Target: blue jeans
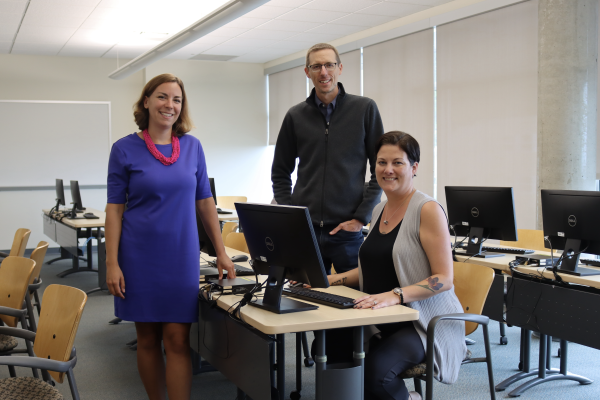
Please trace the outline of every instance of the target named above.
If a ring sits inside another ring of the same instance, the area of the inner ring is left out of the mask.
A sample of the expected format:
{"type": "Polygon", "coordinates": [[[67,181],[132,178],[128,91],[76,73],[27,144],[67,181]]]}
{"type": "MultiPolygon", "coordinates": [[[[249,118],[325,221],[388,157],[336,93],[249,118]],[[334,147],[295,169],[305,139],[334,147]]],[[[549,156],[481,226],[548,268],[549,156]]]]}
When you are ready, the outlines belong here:
{"type": "Polygon", "coordinates": [[[358,255],[360,247],[364,240],[362,232],[351,232],[340,230],[334,235],[328,234],[338,225],[328,225],[321,227],[317,225],[313,225],[314,230],[319,247],[321,255],[327,274],[330,275],[331,271],[331,267],[332,263],[337,273],[343,273],[358,267],[358,255]]]}

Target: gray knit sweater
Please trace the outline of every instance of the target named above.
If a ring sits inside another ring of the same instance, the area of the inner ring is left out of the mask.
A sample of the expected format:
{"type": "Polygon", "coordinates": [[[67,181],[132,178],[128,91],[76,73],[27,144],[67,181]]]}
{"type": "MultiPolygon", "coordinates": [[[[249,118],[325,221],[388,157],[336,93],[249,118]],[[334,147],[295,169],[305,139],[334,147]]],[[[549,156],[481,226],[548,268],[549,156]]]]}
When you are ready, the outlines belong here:
{"type": "MultiPolygon", "coordinates": [[[[421,281],[432,275],[431,268],[426,254],[421,244],[419,235],[421,210],[425,203],[436,200],[417,190],[410,201],[396,240],[393,249],[393,260],[399,282],[401,287],[409,286],[421,281]]],[[[460,321],[443,321],[436,328],[436,339],[434,345],[434,370],[436,379],[444,383],[453,383],[457,379],[460,366],[466,354],[465,335],[465,324],[460,321]]],[[[463,309],[452,288],[451,289],[424,300],[407,303],[407,306],[419,311],[419,319],[413,323],[427,352],[427,341],[426,330],[429,323],[435,316],[454,313],[462,313],[463,309]]],[[[386,203],[385,201],[375,206],[370,226],[374,226],[386,203]]],[[[359,263],[359,279],[361,290],[363,286],[361,268],[359,263]]]]}

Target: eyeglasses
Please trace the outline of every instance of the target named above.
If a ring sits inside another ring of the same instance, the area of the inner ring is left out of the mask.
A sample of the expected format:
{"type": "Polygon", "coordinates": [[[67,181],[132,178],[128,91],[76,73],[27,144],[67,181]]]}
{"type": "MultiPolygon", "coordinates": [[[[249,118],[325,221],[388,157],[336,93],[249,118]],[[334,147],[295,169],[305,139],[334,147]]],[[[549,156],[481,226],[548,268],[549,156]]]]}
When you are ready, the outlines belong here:
{"type": "Polygon", "coordinates": [[[328,63],[324,64],[317,64],[309,65],[308,68],[313,72],[320,72],[323,66],[329,71],[333,71],[336,68],[337,64],[338,63],[328,63]]]}

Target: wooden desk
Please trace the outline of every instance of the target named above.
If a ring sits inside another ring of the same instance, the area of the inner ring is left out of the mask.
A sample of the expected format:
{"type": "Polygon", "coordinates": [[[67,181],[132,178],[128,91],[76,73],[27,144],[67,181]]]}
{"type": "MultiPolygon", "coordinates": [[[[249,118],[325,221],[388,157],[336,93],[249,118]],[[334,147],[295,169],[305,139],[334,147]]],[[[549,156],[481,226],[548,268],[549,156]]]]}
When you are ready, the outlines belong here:
{"type": "MultiPolygon", "coordinates": [[[[64,250],[72,255],[73,267],[56,275],[62,277],[76,272],[87,271],[98,272],[98,269],[93,269],[92,254],[92,246],[91,241],[88,242],[87,249],[87,260],[88,266],[84,268],[79,268],[78,242],[79,232],[84,229],[87,231],[87,238],[92,237],[92,230],[96,227],[96,239],[100,240],[102,228],[105,226],[106,213],[102,211],[90,208],[86,208],[85,213],[91,213],[99,217],[98,219],[73,219],[63,218],[59,220],[49,216],[49,209],[43,209],[43,228],[46,235],[61,246],[61,256],[64,250]]],[[[82,217],[84,214],[76,214],[82,217]]]]}
{"type": "MultiPolygon", "coordinates": [[[[331,390],[334,385],[337,398],[350,398],[362,392],[364,360],[363,356],[363,327],[367,325],[417,320],[420,314],[416,310],[400,305],[375,310],[367,309],[339,309],[315,303],[310,303],[317,305],[319,309],[286,314],[276,314],[263,309],[250,306],[246,306],[241,309],[241,316],[246,323],[263,333],[269,335],[276,335],[277,361],[278,368],[277,375],[277,383],[280,399],[284,397],[284,373],[283,368],[285,356],[284,351],[284,333],[297,333],[297,340],[299,344],[299,332],[314,331],[317,339],[316,370],[316,399],[320,400],[331,397],[331,390]],[[356,356],[353,367],[346,369],[327,369],[324,349],[325,329],[355,327],[355,347],[354,352],[356,356]],[[345,373],[349,374],[344,379],[353,381],[355,386],[335,385],[335,380],[345,373]],[[356,391],[349,396],[343,390],[356,391]]],[[[334,286],[326,289],[315,289],[353,298],[360,297],[363,293],[347,287],[339,286],[334,286]]],[[[232,305],[240,301],[240,296],[227,295],[219,297],[217,301],[218,307],[224,310],[230,309],[232,305]]],[[[301,368],[301,361],[300,347],[297,343],[297,368],[301,368]]],[[[245,253],[232,249],[226,248],[228,255],[232,256],[245,253]]],[[[244,390],[240,383],[234,382],[240,389],[244,390]]],[[[247,263],[236,263],[241,265],[250,267],[247,263]]],[[[308,303],[309,301],[294,299],[308,303]]],[[[259,280],[265,277],[260,275],[259,280]]]]}

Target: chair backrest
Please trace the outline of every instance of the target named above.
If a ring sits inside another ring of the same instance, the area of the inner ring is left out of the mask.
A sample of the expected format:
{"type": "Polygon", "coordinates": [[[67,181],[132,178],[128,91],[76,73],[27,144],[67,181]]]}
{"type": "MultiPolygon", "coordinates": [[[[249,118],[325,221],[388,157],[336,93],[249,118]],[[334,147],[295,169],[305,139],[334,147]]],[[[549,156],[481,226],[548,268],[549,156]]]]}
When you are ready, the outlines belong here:
{"type": "Polygon", "coordinates": [[[249,253],[249,251],[245,238],[244,234],[239,232],[232,232],[227,235],[225,242],[225,246],[247,253],[249,253]]]}
{"type": "Polygon", "coordinates": [[[19,228],[16,232],[14,238],[12,246],[9,255],[12,256],[23,257],[31,231],[25,228],[19,228]]]}
{"type": "MultiPolygon", "coordinates": [[[[454,262],[454,290],[462,306],[465,313],[477,314],[481,314],[494,278],[494,270],[488,267],[475,264],[459,262],[454,262]]],[[[477,329],[478,324],[470,322],[465,322],[465,335],[469,335],[477,329]]]]}
{"type": "Polygon", "coordinates": [[[222,232],[222,236],[223,242],[224,244],[228,234],[234,232],[238,227],[238,223],[236,222],[225,222],[223,226],[222,232]]]}
{"type": "MultiPolygon", "coordinates": [[[[34,351],[37,357],[53,359],[59,361],[69,361],[82,313],[87,300],[87,295],[79,289],[67,286],[53,284],[46,288],[43,295],[41,313],[34,343],[34,351]]],[[[50,375],[58,382],[63,383],[64,373],[49,371],[50,375]]]]}
{"type": "Polygon", "coordinates": [[[46,253],[49,245],[48,242],[40,241],[37,246],[31,254],[30,259],[34,260],[36,264],[32,275],[29,283],[32,284],[39,277],[46,253]]]}
{"type": "Polygon", "coordinates": [[[217,206],[224,209],[228,209],[235,210],[235,207],[234,203],[239,202],[239,203],[243,203],[247,202],[247,197],[245,196],[217,196],[217,206]]]}
{"type": "MultiPolygon", "coordinates": [[[[21,257],[9,256],[3,260],[0,269],[0,306],[7,307],[19,310],[22,310],[25,297],[28,291],[28,286],[36,264],[34,260],[21,257]]],[[[19,318],[5,315],[0,315],[3,322],[10,327],[16,327],[19,318]]]]}
{"type": "Polygon", "coordinates": [[[544,251],[549,251],[545,247],[543,231],[541,230],[517,229],[518,237],[518,241],[500,241],[500,244],[505,246],[521,248],[544,251]]]}

